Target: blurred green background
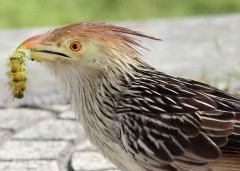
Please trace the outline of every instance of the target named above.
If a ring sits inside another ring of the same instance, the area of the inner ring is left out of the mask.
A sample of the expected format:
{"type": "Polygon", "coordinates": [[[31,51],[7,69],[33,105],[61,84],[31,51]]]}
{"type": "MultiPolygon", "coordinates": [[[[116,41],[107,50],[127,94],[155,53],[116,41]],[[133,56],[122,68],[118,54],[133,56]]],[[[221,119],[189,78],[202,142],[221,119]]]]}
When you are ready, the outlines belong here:
{"type": "Polygon", "coordinates": [[[0,28],[26,27],[39,26],[46,26],[59,25],[83,21],[100,21],[105,22],[114,21],[135,20],[151,18],[167,17],[188,16],[230,13],[236,13],[240,11],[240,0],[0,0],[0,28]]]}

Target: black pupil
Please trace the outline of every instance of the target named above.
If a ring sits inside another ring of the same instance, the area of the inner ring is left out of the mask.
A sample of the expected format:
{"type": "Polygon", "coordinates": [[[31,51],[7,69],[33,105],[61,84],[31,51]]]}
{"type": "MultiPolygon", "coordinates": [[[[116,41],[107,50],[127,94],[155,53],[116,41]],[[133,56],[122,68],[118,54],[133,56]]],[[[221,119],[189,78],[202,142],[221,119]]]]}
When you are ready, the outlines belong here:
{"type": "Polygon", "coordinates": [[[74,49],[78,49],[78,45],[77,44],[73,44],[72,47],[74,49]]]}

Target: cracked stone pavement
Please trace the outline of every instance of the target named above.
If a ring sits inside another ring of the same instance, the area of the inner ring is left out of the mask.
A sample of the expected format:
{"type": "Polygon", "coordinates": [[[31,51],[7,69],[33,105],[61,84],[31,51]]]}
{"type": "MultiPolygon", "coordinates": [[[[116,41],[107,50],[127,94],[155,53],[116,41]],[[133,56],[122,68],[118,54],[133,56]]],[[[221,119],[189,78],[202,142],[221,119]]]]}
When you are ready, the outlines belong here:
{"type": "MultiPolygon", "coordinates": [[[[52,75],[39,64],[34,62],[29,62],[28,67],[29,78],[26,96],[23,100],[12,100],[6,87],[7,79],[5,75],[6,69],[7,55],[13,47],[29,37],[49,30],[49,28],[30,28],[28,29],[20,29],[0,30],[0,96],[0,171],[112,171],[117,170],[110,162],[104,159],[87,139],[82,127],[76,120],[71,108],[52,75]]],[[[240,15],[225,15],[221,16],[195,17],[190,18],[158,19],[134,22],[116,23],[163,39],[163,42],[143,40],[143,44],[152,51],[143,51],[144,55],[149,57],[144,59],[149,63],[164,72],[178,76],[193,78],[198,78],[205,72],[209,78],[219,77],[223,80],[232,69],[239,67],[240,60],[238,51],[240,44],[239,27],[240,29],[240,15]]]]}
{"type": "Polygon", "coordinates": [[[7,171],[54,171],[64,170],[75,171],[91,171],[116,170],[114,166],[104,159],[89,142],[86,138],[81,125],[76,122],[74,115],[69,109],[70,109],[69,105],[62,105],[62,106],[37,109],[23,108],[6,108],[0,109],[0,156],[0,171],[7,171]]]}

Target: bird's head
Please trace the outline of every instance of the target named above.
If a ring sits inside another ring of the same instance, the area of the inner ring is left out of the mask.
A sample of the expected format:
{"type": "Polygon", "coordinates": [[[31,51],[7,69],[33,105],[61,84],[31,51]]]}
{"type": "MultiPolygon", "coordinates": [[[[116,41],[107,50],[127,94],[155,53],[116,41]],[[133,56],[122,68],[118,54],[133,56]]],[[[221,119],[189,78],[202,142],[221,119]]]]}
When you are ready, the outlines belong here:
{"type": "Polygon", "coordinates": [[[34,59],[43,63],[52,71],[61,82],[67,94],[68,95],[79,94],[79,91],[84,92],[88,90],[97,93],[101,90],[105,92],[109,92],[110,88],[122,87],[122,85],[127,83],[132,80],[135,71],[139,70],[137,67],[147,68],[148,66],[139,59],[139,49],[143,48],[135,38],[136,36],[143,37],[155,40],[160,40],[153,37],[149,36],[121,27],[99,23],[77,23],[79,24],[74,24],[53,30],[44,34],[35,36],[30,38],[25,41],[18,47],[17,51],[21,52],[22,49],[27,51],[31,59],[34,59]]]}
{"type": "Polygon", "coordinates": [[[75,68],[87,73],[95,73],[99,74],[103,72],[107,69],[113,69],[114,66],[121,70],[132,64],[134,65],[139,62],[138,56],[139,54],[137,49],[142,47],[132,36],[138,36],[156,40],[158,39],[121,27],[99,23],[78,23],[59,28],[58,28],[45,34],[32,37],[23,42],[19,47],[23,47],[31,51],[31,58],[37,60],[46,62],[53,66],[68,66],[68,68],[75,68]]]}

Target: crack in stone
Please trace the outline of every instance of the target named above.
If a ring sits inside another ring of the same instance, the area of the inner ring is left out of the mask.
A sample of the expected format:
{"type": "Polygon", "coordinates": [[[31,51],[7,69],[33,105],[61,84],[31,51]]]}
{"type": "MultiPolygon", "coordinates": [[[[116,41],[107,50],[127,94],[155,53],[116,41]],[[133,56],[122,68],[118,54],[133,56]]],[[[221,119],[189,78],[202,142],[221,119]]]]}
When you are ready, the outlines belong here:
{"type": "MultiPolygon", "coordinates": [[[[0,128],[1,130],[5,130],[9,131],[9,132],[1,136],[0,145],[4,144],[7,141],[11,139],[12,139],[12,137],[18,133],[19,133],[45,120],[46,120],[50,119],[55,118],[57,119],[58,117],[62,112],[54,110],[49,109],[37,108],[33,108],[36,109],[40,109],[40,110],[49,112],[52,114],[48,117],[46,117],[34,119],[28,121],[27,124],[22,125],[16,128],[8,129],[10,128],[0,128]],[[2,138],[4,136],[7,138],[2,138]]],[[[18,109],[20,108],[15,108],[18,109]]]]}
{"type": "Polygon", "coordinates": [[[79,121],[77,119],[69,118],[65,118],[57,117],[57,119],[62,120],[77,121],[79,121]]]}
{"type": "Polygon", "coordinates": [[[78,137],[78,138],[70,142],[69,143],[60,153],[58,158],[57,161],[59,168],[60,171],[74,171],[74,170],[71,165],[72,154],[76,151],[75,150],[80,143],[84,143],[86,140],[86,135],[84,134],[85,136],[78,137]]]}
{"type": "Polygon", "coordinates": [[[8,131],[12,133],[15,133],[15,130],[12,128],[8,128],[0,127],[0,131],[8,131]]]}

